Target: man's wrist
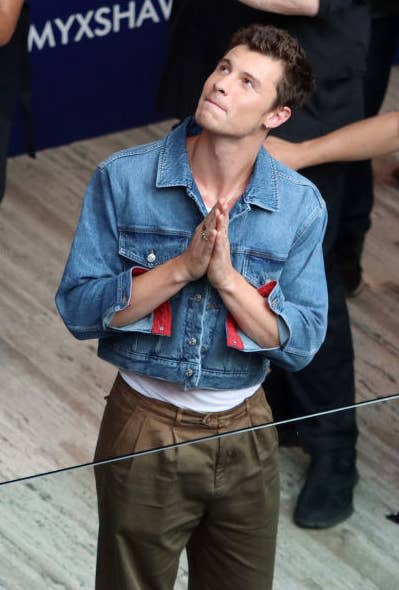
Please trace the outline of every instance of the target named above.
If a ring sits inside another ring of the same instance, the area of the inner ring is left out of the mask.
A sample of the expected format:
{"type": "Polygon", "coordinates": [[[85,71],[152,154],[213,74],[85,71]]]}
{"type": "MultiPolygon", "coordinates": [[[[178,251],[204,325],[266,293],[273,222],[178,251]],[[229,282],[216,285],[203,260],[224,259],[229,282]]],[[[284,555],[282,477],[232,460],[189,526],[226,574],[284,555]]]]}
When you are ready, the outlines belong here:
{"type": "Polygon", "coordinates": [[[298,170],[308,167],[313,165],[313,160],[312,155],[313,151],[312,146],[312,140],[307,140],[299,143],[297,147],[298,151],[298,156],[296,168],[298,170]]]}
{"type": "Polygon", "coordinates": [[[184,285],[196,279],[193,275],[186,260],[185,253],[184,253],[173,259],[173,266],[172,273],[173,279],[176,283],[184,285]]]}
{"type": "Polygon", "coordinates": [[[220,294],[232,295],[236,292],[237,288],[238,281],[242,279],[241,275],[232,266],[230,271],[224,274],[222,279],[215,282],[215,281],[211,282],[212,286],[219,291],[220,294]]]}

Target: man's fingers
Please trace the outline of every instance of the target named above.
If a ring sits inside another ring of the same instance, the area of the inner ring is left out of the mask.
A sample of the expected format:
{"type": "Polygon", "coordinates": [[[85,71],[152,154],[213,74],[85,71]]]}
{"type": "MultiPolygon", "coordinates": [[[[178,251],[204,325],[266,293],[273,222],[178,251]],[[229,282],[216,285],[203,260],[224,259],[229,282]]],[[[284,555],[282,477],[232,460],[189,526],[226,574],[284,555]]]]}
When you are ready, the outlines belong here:
{"type": "Polygon", "coordinates": [[[216,234],[212,254],[212,258],[223,256],[226,250],[229,250],[229,244],[225,228],[223,227],[216,231],[216,234]]]}
{"type": "Polygon", "coordinates": [[[218,231],[222,233],[225,238],[228,234],[228,229],[229,219],[228,214],[227,212],[223,213],[219,212],[218,214],[216,226],[218,231]]]}
{"type": "Polygon", "coordinates": [[[218,209],[216,204],[210,211],[204,220],[205,223],[209,224],[213,224],[215,223],[216,215],[218,209]]]}
{"type": "Polygon", "coordinates": [[[194,238],[191,244],[193,250],[196,255],[202,255],[202,253],[209,254],[213,247],[217,232],[215,228],[211,229],[207,224],[203,224],[197,228],[194,238]]]}
{"type": "MultiPolygon", "coordinates": [[[[205,241],[209,241],[212,230],[222,230],[227,236],[228,220],[229,222],[227,200],[223,200],[216,203],[215,205],[197,228],[195,233],[199,234],[201,240],[205,241]]],[[[212,243],[217,235],[215,233],[212,243]]]]}
{"type": "Polygon", "coordinates": [[[225,199],[223,199],[218,202],[219,208],[219,209],[222,213],[226,213],[227,211],[227,200],[225,199]]]}

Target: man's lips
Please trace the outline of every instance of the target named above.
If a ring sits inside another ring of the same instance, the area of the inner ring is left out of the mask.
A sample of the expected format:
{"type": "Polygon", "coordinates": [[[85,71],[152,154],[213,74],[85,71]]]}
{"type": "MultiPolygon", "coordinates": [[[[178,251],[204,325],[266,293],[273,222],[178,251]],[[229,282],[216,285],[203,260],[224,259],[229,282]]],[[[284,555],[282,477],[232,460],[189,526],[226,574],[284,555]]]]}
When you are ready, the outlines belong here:
{"type": "Polygon", "coordinates": [[[206,102],[208,102],[217,107],[223,111],[226,112],[227,109],[223,107],[215,101],[208,97],[207,99],[206,97],[206,102]]]}

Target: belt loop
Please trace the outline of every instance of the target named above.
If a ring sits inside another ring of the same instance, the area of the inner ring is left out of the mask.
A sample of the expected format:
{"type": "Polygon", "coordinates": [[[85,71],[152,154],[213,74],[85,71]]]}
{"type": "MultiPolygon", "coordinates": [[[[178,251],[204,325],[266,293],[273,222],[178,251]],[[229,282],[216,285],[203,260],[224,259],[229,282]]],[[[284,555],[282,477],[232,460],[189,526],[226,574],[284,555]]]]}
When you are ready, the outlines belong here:
{"type": "Polygon", "coordinates": [[[183,413],[183,409],[181,408],[177,408],[175,419],[177,423],[181,423],[182,421],[183,413]]]}

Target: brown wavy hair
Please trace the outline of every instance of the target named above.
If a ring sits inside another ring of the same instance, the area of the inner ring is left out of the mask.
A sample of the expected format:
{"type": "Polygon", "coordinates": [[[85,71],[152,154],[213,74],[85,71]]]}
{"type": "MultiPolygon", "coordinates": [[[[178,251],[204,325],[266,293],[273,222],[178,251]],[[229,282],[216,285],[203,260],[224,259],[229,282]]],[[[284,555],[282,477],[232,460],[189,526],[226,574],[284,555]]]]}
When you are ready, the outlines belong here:
{"type": "Polygon", "coordinates": [[[255,51],[276,60],[282,61],[284,66],[284,73],[277,85],[277,96],[273,108],[280,106],[287,106],[293,109],[299,108],[314,89],[315,84],[310,64],[302,48],[296,39],[286,31],[270,25],[254,24],[238,30],[233,36],[230,42],[229,50],[239,45],[246,45],[250,50],[255,51]]]}

